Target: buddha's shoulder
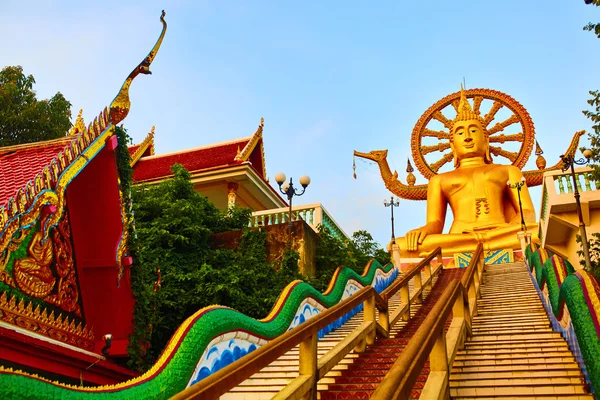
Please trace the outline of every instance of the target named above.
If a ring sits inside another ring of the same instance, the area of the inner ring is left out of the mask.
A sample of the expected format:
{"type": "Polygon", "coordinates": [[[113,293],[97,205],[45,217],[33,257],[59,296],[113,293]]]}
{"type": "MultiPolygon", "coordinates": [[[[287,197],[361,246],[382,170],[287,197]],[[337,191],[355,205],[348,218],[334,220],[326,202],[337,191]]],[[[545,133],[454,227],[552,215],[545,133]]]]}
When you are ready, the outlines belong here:
{"type": "Polygon", "coordinates": [[[521,173],[521,170],[517,167],[513,165],[509,164],[489,164],[488,167],[491,170],[499,171],[510,173],[521,173]]]}

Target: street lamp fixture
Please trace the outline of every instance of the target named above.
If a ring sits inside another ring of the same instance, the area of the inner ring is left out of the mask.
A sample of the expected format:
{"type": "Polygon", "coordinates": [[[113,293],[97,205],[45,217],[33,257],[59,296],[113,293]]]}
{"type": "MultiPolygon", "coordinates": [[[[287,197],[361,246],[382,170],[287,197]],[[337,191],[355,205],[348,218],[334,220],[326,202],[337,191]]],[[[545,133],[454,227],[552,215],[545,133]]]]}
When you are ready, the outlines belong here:
{"type": "Polygon", "coordinates": [[[292,200],[294,196],[299,196],[303,195],[307,187],[311,181],[309,176],[304,175],[299,178],[299,182],[302,187],[302,191],[299,192],[298,190],[294,188],[292,178],[290,177],[289,183],[284,183],[286,180],[286,175],[280,172],[275,175],[275,179],[279,187],[280,192],[286,195],[288,200],[289,206],[289,243],[290,249],[292,242],[292,200]]]}
{"type": "Polygon", "coordinates": [[[522,187],[526,184],[526,180],[523,176],[520,181],[516,183],[513,184],[509,179],[507,182],[507,186],[511,188],[512,189],[517,189],[518,201],[521,220],[521,228],[525,236],[525,239],[528,243],[529,241],[527,237],[527,230],[524,218],[522,207],[521,195],[520,195],[522,187]]]}
{"type": "Polygon", "coordinates": [[[576,161],[573,155],[561,155],[560,157],[564,165],[562,169],[563,172],[570,168],[571,175],[573,183],[573,192],[576,202],[579,224],[579,230],[581,238],[583,251],[585,260],[586,268],[589,271],[591,267],[587,237],[585,225],[583,219],[580,200],[580,196],[578,188],[578,184],[574,169],[574,165],[587,165],[589,162],[593,154],[590,149],[584,149],[583,154],[584,158],[577,159],[576,161]]]}
{"type": "Polygon", "coordinates": [[[395,197],[391,196],[389,204],[385,199],[383,203],[385,207],[390,207],[391,209],[391,228],[392,226],[391,235],[392,240],[393,242],[395,238],[394,229],[394,215],[393,211],[394,207],[398,207],[399,205],[399,199],[394,202],[394,198],[395,197]]]}

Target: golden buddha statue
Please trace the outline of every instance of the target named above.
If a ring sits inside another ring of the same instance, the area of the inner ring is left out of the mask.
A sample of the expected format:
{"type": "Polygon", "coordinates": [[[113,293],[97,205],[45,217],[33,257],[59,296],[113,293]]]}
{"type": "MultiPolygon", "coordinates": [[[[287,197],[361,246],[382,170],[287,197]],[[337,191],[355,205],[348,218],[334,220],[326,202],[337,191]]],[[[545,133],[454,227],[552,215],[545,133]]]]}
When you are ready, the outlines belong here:
{"type": "MultiPolygon", "coordinates": [[[[454,170],[432,176],[427,187],[427,222],[424,226],[410,231],[403,238],[396,238],[396,242],[400,247],[402,257],[420,257],[441,246],[445,256],[460,252],[472,252],[479,243],[484,243],[484,250],[501,249],[515,249],[520,247],[516,233],[522,229],[517,189],[509,187],[508,182],[516,183],[523,180],[523,174],[517,166],[493,164],[490,154],[489,139],[481,117],[472,109],[461,86],[461,94],[456,117],[452,122],[450,133],[450,145],[454,158],[454,170]],[[452,209],[454,220],[448,234],[442,234],[448,206],[452,209]]],[[[528,229],[535,228],[535,212],[527,186],[523,185],[520,193],[524,220],[528,229]]]]}

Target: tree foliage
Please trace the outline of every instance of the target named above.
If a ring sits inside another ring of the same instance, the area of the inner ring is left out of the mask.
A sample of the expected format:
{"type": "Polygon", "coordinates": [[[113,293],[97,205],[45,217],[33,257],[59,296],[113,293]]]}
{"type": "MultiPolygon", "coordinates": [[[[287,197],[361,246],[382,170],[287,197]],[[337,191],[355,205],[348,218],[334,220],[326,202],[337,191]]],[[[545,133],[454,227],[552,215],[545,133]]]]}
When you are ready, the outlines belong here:
{"type": "Polygon", "coordinates": [[[321,240],[318,242],[315,261],[317,274],[315,278],[308,278],[308,282],[320,291],[324,291],[327,287],[331,278],[337,267],[342,266],[349,267],[359,274],[363,273],[365,267],[371,259],[376,259],[382,266],[390,262],[390,256],[373,238],[371,234],[364,230],[360,230],[352,234],[351,240],[341,240],[333,236],[329,230],[322,226],[319,235],[321,240]]]}
{"type": "MultiPolygon", "coordinates": [[[[136,302],[134,310],[134,331],[130,338],[129,352],[131,368],[142,371],[153,364],[174,332],[184,320],[203,307],[215,304],[227,306],[254,318],[262,318],[267,315],[285,286],[297,279],[305,279],[321,291],[325,290],[337,266],[348,266],[361,273],[371,257],[379,255],[381,264],[390,260],[366,231],[356,232],[351,241],[340,241],[323,229],[317,249],[317,278],[302,277],[298,272],[298,252],[286,251],[282,260],[273,265],[267,261],[266,234],[263,230],[247,229],[250,213],[248,209],[235,209],[224,212],[219,210],[205,197],[194,191],[188,170],[177,164],[172,167],[174,177],[157,185],[131,187],[136,230],[130,242],[130,252],[136,262],[131,270],[132,288],[136,302]],[[215,233],[243,229],[240,246],[235,250],[211,248],[210,236],[215,233]]],[[[124,160],[123,169],[129,165],[124,160]]]]}
{"type": "Polygon", "coordinates": [[[52,139],[66,135],[71,125],[71,103],[59,92],[49,99],[38,100],[33,87],[35,80],[32,75],[25,76],[22,66],[8,66],[0,71],[0,146],[6,146],[52,139]]]}
{"type": "Polygon", "coordinates": [[[228,306],[254,318],[261,318],[267,315],[283,288],[294,279],[302,278],[298,275],[298,255],[294,252],[286,252],[280,265],[273,266],[267,262],[266,245],[266,233],[259,230],[244,230],[238,250],[212,249],[210,237],[215,233],[242,229],[248,226],[250,210],[235,208],[226,212],[221,211],[205,197],[194,191],[189,172],[177,164],[172,167],[174,177],[157,185],[132,187],[132,196],[137,237],[131,250],[136,256],[135,266],[132,270],[132,288],[136,302],[134,313],[134,332],[130,339],[129,353],[131,357],[129,366],[141,371],[152,365],[174,332],[183,321],[201,308],[215,304],[228,306]]]}

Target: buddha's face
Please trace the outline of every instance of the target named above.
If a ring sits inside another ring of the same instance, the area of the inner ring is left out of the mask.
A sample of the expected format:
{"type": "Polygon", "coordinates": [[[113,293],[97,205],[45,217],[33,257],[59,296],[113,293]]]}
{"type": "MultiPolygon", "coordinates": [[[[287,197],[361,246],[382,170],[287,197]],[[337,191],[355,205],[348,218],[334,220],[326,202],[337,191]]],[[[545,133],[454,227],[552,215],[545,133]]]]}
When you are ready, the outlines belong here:
{"type": "Polygon", "coordinates": [[[457,161],[467,158],[481,157],[485,157],[488,150],[489,143],[481,123],[476,120],[458,121],[452,128],[451,146],[457,161]]]}

